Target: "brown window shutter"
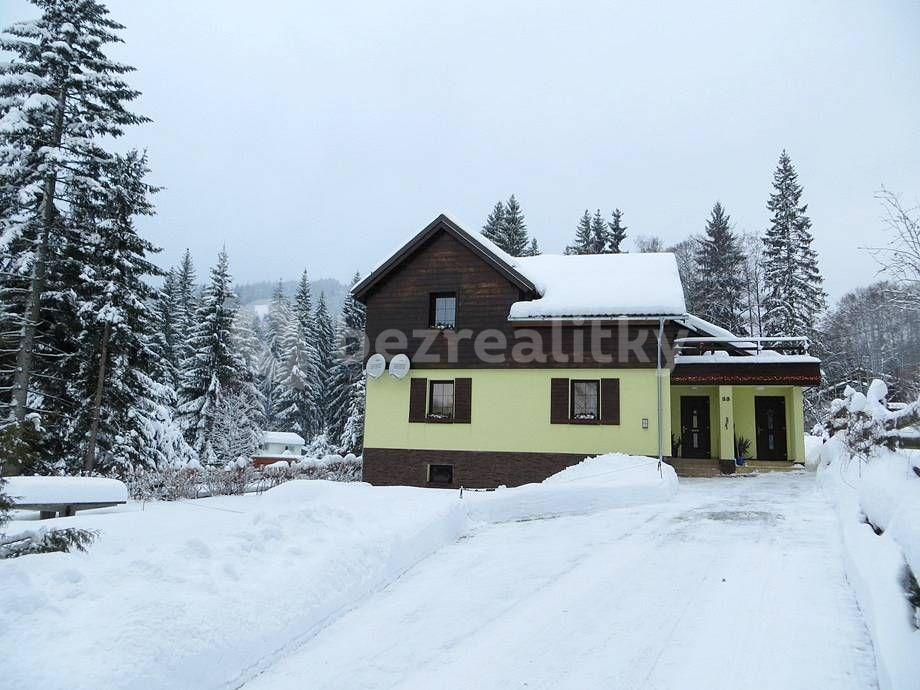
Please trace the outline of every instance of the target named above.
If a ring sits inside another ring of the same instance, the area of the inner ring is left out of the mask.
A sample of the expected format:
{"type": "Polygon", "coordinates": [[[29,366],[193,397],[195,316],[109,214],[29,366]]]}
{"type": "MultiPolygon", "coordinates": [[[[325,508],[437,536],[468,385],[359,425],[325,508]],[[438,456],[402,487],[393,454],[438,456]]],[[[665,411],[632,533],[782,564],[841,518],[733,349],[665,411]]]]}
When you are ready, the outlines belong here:
{"type": "Polygon", "coordinates": [[[471,378],[457,378],[454,382],[454,423],[471,423],[471,386],[472,382],[471,378]]]}
{"type": "Polygon", "coordinates": [[[569,380],[565,378],[553,378],[551,381],[551,423],[556,424],[564,424],[570,422],[569,405],[569,380]]]}
{"type": "Polygon", "coordinates": [[[620,425],[620,392],[619,379],[613,378],[601,379],[601,389],[600,393],[601,401],[601,423],[609,425],[620,425]]]}
{"type": "Polygon", "coordinates": [[[416,378],[412,377],[410,381],[409,422],[425,422],[427,414],[427,400],[428,384],[426,378],[416,378]]]}

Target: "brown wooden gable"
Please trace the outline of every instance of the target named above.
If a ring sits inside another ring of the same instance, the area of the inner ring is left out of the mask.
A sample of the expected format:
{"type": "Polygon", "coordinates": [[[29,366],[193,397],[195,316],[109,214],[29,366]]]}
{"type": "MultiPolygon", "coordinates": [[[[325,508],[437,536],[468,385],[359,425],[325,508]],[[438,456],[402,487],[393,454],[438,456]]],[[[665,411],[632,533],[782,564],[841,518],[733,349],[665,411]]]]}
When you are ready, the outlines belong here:
{"type": "Polygon", "coordinates": [[[477,258],[491,268],[506,281],[510,283],[525,294],[536,296],[537,290],[531,281],[497,255],[489,250],[444,214],[440,215],[363,280],[353,287],[352,292],[357,300],[366,304],[368,295],[378,284],[393,272],[402,268],[404,263],[440,233],[445,233],[449,235],[473,257],[477,258]]]}

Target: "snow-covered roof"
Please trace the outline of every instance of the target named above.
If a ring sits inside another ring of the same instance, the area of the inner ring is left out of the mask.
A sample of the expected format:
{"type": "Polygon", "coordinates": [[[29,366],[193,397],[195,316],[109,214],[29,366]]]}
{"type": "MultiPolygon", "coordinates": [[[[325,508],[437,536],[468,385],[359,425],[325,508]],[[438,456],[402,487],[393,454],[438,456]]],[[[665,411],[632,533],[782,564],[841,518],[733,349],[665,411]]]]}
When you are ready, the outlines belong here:
{"type": "Polygon", "coordinates": [[[443,213],[420,232],[414,234],[400,249],[378,264],[367,277],[353,288],[353,293],[360,296],[433,232],[441,228],[446,229],[507,276],[538,297],[513,304],[508,317],[513,320],[532,320],[562,318],[595,318],[629,316],[672,316],[686,314],[686,307],[675,256],[669,253],[584,255],[542,255],[534,257],[513,257],[478,232],[468,232],[443,213]]]}
{"type": "Polygon", "coordinates": [[[588,318],[630,316],[678,316],[687,313],[683,291],[675,256],[670,253],[626,253],[591,255],[544,255],[514,258],[515,268],[533,282],[541,296],[535,300],[515,302],[512,306],[508,317],[513,320],[525,320],[559,318],[588,318]]]}
{"type": "Polygon", "coordinates": [[[305,445],[305,440],[296,433],[290,432],[267,431],[263,433],[262,442],[264,444],[302,445],[305,445]]]}

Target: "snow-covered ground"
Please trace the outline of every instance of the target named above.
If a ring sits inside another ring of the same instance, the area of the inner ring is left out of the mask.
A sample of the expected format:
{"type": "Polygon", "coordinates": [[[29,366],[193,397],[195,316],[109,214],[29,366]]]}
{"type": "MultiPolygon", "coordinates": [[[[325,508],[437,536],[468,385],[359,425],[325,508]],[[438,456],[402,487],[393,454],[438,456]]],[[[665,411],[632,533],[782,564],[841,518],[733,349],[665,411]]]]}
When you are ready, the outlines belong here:
{"type": "MultiPolygon", "coordinates": [[[[455,542],[483,523],[565,514],[582,514],[622,505],[670,500],[678,489],[672,469],[647,458],[613,455],[589,459],[548,482],[489,493],[447,491],[319,481],[292,481],[261,495],[229,496],[168,503],[130,503],[123,508],[83,512],[78,517],[46,521],[42,525],[84,527],[101,531],[99,539],[86,553],[32,555],[0,563],[0,685],[5,688],[198,688],[235,687],[251,678],[438,549],[455,542]]],[[[10,524],[11,533],[27,526],[23,519],[10,524]]],[[[18,513],[18,518],[34,518],[36,514],[18,513]]]]}
{"type": "Polygon", "coordinates": [[[837,508],[845,553],[846,571],[874,640],[881,688],[920,688],[920,617],[907,600],[904,580],[908,565],[914,574],[920,573],[920,479],[911,467],[920,467],[920,452],[907,450],[893,452],[879,448],[868,462],[849,455],[841,437],[829,439],[820,450],[818,480],[837,508]]]}
{"type": "Polygon", "coordinates": [[[805,472],[730,479],[683,480],[676,501],[606,511],[591,515],[486,525],[423,561],[390,586],[333,623],[245,686],[250,690],[298,688],[571,688],[777,688],[873,688],[876,682],[872,643],[844,574],[844,566],[834,510],[812,475],[805,472]]]}

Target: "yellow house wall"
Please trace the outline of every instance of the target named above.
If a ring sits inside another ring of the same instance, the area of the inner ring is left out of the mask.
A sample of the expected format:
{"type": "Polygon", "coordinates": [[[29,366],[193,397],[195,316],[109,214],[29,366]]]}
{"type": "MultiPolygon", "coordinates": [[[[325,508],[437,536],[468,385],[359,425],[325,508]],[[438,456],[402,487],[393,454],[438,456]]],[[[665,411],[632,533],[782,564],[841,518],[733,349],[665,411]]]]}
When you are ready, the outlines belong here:
{"type": "MultiPolygon", "coordinates": [[[[470,369],[415,371],[401,381],[386,375],[368,381],[364,446],[371,448],[381,448],[574,453],[596,454],[614,451],[655,456],[658,452],[657,423],[656,371],[647,369],[602,369],[580,370],[543,369],[497,370],[470,369]],[[616,378],[620,380],[620,425],[574,425],[550,423],[550,383],[553,378],[585,379],[616,378]],[[472,378],[472,419],[470,424],[408,423],[410,377],[414,375],[434,380],[446,380],[462,377],[472,378]],[[642,429],[642,418],[648,419],[648,429],[642,429]]],[[[670,402],[668,372],[664,370],[661,383],[663,418],[661,431],[662,451],[666,455],[670,454],[670,402]]]]}
{"type": "MultiPolygon", "coordinates": [[[[734,430],[733,435],[742,436],[751,440],[751,454],[754,459],[758,457],[755,420],[755,396],[779,396],[785,399],[788,456],[790,460],[804,462],[804,411],[801,387],[781,386],[722,386],[723,390],[731,395],[731,414],[734,430]]],[[[673,433],[680,434],[680,398],[685,396],[700,395],[709,396],[710,402],[712,458],[719,454],[722,429],[726,410],[720,408],[720,386],[676,386],[671,388],[671,424],[673,433]]]]}

